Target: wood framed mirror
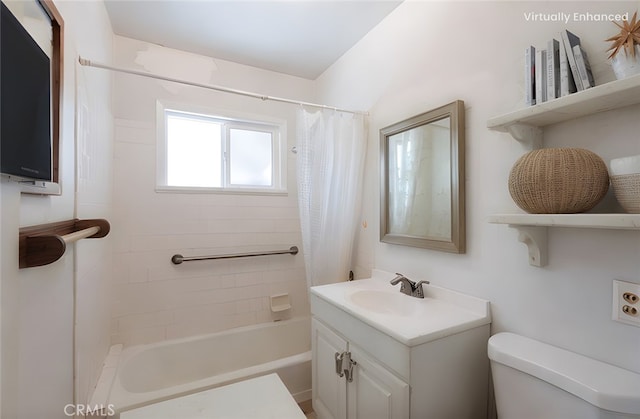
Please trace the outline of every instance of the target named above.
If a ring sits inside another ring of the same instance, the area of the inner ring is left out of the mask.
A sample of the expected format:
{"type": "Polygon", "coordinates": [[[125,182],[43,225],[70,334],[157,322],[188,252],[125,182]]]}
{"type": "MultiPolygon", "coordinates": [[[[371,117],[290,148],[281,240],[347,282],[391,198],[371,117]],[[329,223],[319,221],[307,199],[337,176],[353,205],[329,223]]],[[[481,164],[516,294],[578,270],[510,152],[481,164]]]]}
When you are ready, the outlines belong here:
{"type": "Polygon", "coordinates": [[[380,192],[380,240],[385,243],[398,244],[455,253],[466,253],[465,222],[465,131],[464,102],[459,100],[386,127],[380,130],[380,163],[381,167],[380,192]]]}

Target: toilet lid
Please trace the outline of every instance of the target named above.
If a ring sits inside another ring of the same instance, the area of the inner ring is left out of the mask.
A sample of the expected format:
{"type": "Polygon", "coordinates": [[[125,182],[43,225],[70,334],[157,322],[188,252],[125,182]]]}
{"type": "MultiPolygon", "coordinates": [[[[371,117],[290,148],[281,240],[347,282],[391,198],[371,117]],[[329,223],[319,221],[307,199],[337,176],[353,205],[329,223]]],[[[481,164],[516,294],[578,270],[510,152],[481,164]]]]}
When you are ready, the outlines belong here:
{"type": "Polygon", "coordinates": [[[490,338],[488,344],[488,355],[491,360],[529,374],[558,387],[579,397],[597,407],[615,412],[631,414],[640,414],[640,374],[635,373],[591,358],[512,333],[498,333],[490,338]]]}

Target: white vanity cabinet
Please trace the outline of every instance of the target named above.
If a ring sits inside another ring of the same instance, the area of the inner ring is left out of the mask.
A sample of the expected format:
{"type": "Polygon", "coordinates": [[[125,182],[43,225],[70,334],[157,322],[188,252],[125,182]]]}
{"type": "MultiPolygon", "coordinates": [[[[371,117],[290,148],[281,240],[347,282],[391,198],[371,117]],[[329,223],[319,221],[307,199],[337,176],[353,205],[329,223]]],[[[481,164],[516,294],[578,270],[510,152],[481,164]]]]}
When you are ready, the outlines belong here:
{"type": "Polygon", "coordinates": [[[312,341],[312,400],[313,408],[319,419],[347,419],[347,381],[336,373],[335,360],[335,354],[347,351],[347,341],[314,318],[311,325],[312,341]]]}
{"type": "Polygon", "coordinates": [[[360,348],[334,332],[317,319],[312,320],[312,334],[313,406],[319,419],[370,418],[393,419],[409,419],[409,384],[395,375],[360,348]],[[336,371],[336,355],[348,353],[352,366],[350,375],[336,371]]]}
{"type": "Polygon", "coordinates": [[[398,289],[387,283],[395,275],[376,270],[371,279],[315,287],[311,287],[312,335],[312,404],[319,419],[471,419],[486,418],[489,369],[486,347],[489,336],[489,302],[430,285],[425,287],[425,299],[400,295],[398,289]],[[336,356],[342,356],[342,362],[336,361],[336,356]]]}

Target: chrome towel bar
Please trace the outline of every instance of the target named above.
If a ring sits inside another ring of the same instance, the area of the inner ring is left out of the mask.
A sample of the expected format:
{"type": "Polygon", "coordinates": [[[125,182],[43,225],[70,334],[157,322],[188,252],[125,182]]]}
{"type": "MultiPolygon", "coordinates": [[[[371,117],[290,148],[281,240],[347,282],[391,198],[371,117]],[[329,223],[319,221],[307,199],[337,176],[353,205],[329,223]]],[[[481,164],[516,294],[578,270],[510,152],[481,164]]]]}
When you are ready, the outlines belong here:
{"type": "Polygon", "coordinates": [[[248,253],[225,254],[221,255],[206,256],[184,257],[183,255],[177,254],[173,255],[171,259],[172,263],[177,265],[183,262],[202,260],[227,259],[233,258],[237,258],[250,257],[272,255],[287,254],[296,255],[299,250],[297,246],[293,246],[286,250],[267,251],[248,253]]]}

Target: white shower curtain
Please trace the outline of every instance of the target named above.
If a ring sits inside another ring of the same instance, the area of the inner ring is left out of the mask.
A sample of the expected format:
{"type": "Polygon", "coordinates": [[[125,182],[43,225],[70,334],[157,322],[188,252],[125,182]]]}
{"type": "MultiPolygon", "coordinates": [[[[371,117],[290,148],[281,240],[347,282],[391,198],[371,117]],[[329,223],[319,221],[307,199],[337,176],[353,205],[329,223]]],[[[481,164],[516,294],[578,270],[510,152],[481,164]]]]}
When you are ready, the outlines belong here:
{"type": "Polygon", "coordinates": [[[365,126],[364,116],[327,110],[312,112],[302,109],[297,114],[297,173],[300,215],[307,280],[309,286],[327,284],[346,280],[351,266],[354,238],[359,221],[362,181],[366,149],[365,126]]]}
{"type": "Polygon", "coordinates": [[[405,235],[411,232],[417,180],[416,174],[419,170],[425,141],[422,137],[423,133],[417,129],[412,129],[392,136],[389,140],[388,151],[390,165],[388,190],[389,198],[389,233],[405,235]]]}

